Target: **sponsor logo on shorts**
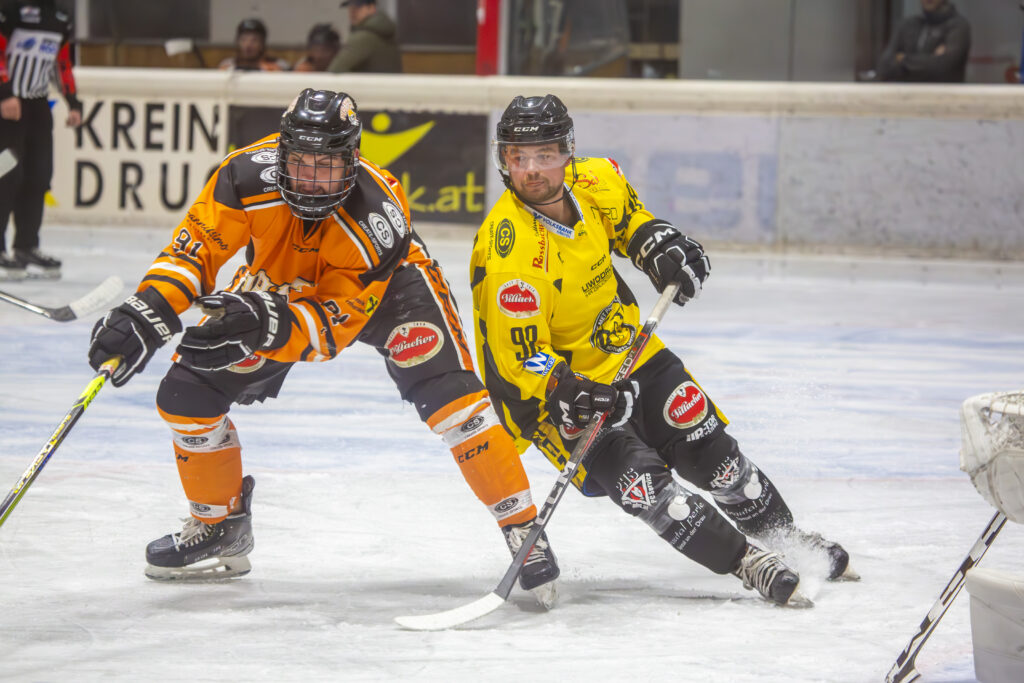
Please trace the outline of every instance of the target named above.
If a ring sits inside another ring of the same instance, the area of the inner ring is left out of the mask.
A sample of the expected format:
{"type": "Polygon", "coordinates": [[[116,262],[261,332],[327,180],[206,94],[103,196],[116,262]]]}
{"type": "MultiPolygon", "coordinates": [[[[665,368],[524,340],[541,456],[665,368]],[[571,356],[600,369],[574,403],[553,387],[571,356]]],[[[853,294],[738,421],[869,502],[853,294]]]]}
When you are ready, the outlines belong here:
{"type": "Polygon", "coordinates": [[[555,364],[555,357],[543,352],[539,352],[523,362],[523,368],[530,373],[541,376],[546,376],[555,364]]]}
{"type": "Polygon", "coordinates": [[[540,299],[539,294],[533,286],[520,279],[513,279],[503,284],[499,289],[497,295],[498,308],[505,314],[514,318],[527,318],[537,315],[540,310],[540,299]]]}
{"type": "Polygon", "coordinates": [[[499,224],[497,228],[494,240],[495,249],[499,256],[503,258],[507,257],[512,250],[515,242],[515,231],[513,225],[510,220],[504,219],[499,224]]]}
{"type": "Polygon", "coordinates": [[[427,361],[434,357],[443,347],[444,339],[439,328],[428,322],[421,321],[404,324],[394,329],[387,339],[386,346],[389,351],[391,362],[400,367],[411,367],[427,361]]]}
{"type": "Polygon", "coordinates": [[[241,361],[226,368],[230,371],[245,374],[253,372],[263,367],[266,361],[264,357],[252,354],[241,361]]]}
{"type": "Polygon", "coordinates": [[[695,383],[688,381],[678,386],[669,396],[664,406],[663,415],[666,422],[673,427],[680,429],[687,429],[700,423],[708,414],[708,402],[704,394],[695,383]]]}

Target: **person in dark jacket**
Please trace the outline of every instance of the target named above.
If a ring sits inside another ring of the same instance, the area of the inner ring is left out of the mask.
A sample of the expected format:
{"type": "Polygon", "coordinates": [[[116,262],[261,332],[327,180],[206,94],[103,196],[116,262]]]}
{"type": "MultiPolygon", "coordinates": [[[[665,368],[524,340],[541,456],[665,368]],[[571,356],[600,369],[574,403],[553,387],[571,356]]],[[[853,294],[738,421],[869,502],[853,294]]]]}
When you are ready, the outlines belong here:
{"type": "Polygon", "coordinates": [[[890,42],[880,58],[876,72],[879,80],[886,81],[954,83],[965,81],[965,72],[970,46],[970,25],[949,0],[921,0],[922,14],[908,17],[901,22],[894,33],[890,42]]]}
{"type": "Polygon", "coordinates": [[[348,9],[351,31],[347,41],[332,61],[328,70],[336,73],[345,72],[400,73],[402,69],[400,53],[396,39],[396,26],[393,20],[383,12],[378,11],[375,0],[345,0],[340,5],[348,9]]]}

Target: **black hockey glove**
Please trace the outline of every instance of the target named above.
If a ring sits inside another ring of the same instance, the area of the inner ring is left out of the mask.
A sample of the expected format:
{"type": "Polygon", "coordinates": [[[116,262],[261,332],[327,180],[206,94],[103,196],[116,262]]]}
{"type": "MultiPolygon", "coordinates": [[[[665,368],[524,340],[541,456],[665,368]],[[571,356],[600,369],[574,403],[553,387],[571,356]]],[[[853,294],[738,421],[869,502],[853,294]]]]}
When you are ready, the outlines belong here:
{"type": "Polygon", "coordinates": [[[637,268],[645,272],[658,292],[662,292],[670,283],[678,282],[680,287],[674,301],[681,306],[700,295],[703,283],[710,273],[710,263],[701,244],[683,235],[673,226],[663,221],[655,219],[640,226],[627,244],[627,254],[637,268]]]}
{"type": "Polygon", "coordinates": [[[610,427],[620,427],[631,417],[639,390],[638,384],[632,380],[628,380],[616,386],[595,382],[583,376],[573,373],[567,365],[563,364],[555,371],[556,383],[553,389],[549,392],[546,405],[550,421],[557,426],[582,429],[587,426],[595,414],[610,411],[605,424],[610,427]]]}
{"type": "Polygon", "coordinates": [[[293,317],[286,297],[280,294],[265,292],[220,292],[199,298],[195,301],[209,317],[204,324],[187,328],[177,349],[184,365],[200,370],[214,371],[224,369],[243,360],[258,350],[272,350],[284,346],[290,334],[293,317]]]}
{"type": "Polygon", "coordinates": [[[124,303],[112,309],[94,325],[88,355],[89,364],[95,371],[104,362],[115,356],[122,356],[122,361],[110,380],[117,387],[124,385],[131,377],[143,370],[155,351],[182,330],[181,322],[172,307],[155,288],[150,287],[127,298],[124,303]]]}

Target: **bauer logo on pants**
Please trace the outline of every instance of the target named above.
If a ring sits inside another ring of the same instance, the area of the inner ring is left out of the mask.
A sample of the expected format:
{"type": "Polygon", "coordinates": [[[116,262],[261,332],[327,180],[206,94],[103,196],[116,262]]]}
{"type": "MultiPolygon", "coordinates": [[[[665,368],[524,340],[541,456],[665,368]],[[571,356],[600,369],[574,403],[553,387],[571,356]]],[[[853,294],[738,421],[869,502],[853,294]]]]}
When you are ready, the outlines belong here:
{"type": "Polygon", "coordinates": [[[705,418],[708,412],[708,402],[700,388],[692,382],[683,383],[672,392],[665,404],[663,414],[667,423],[676,428],[685,429],[695,426],[705,418]]]}
{"type": "Polygon", "coordinates": [[[527,318],[536,315],[540,309],[540,299],[539,294],[533,286],[520,279],[513,279],[503,284],[499,289],[497,295],[497,302],[500,310],[508,316],[516,318],[527,318]]]}
{"type": "Polygon", "coordinates": [[[399,367],[409,367],[425,362],[435,356],[442,348],[444,339],[438,327],[428,322],[413,322],[395,328],[391,333],[386,343],[390,356],[390,360],[399,367]]]}

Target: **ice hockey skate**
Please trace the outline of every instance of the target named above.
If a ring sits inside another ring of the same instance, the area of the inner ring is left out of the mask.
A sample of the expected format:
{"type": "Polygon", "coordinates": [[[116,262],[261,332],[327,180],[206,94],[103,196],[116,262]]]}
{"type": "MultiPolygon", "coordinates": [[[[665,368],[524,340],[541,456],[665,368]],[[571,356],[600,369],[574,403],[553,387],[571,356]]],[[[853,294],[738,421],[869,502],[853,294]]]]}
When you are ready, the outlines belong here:
{"type": "MultiPolygon", "coordinates": [[[[551,609],[557,600],[557,587],[555,581],[560,573],[556,557],[551,549],[545,532],[542,532],[533,548],[529,553],[519,576],[519,582],[521,587],[532,592],[540,604],[546,609],[551,609]]],[[[535,522],[531,521],[521,524],[513,524],[502,527],[508,547],[513,556],[517,553],[526,537],[530,532],[535,522]]]]}
{"type": "Polygon", "coordinates": [[[767,551],[749,542],[747,550],[738,568],[732,573],[742,580],[745,588],[757,590],[764,598],[781,606],[798,607],[811,607],[814,603],[798,590],[800,578],[797,573],[784,564],[778,553],[767,551]]]}
{"type": "Polygon", "coordinates": [[[8,254],[4,251],[0,250],[0,281],[24,280],[27,276],[27,273],[24,264],[14,257],[8,254]]]}
{"type": "Polygon", "coordinates": [[[25,271],[29,277],[35,277],[45,279],[60,279],[62,261],[42,253],[37,247],[30,249],[14,249],[14,260],[18,262],[25,271]]]}
{"type": "Polygon", "coordinates": [[[795,527],[786,532],[788,542],[794,542],[816,551],[823,552],[829,560],[829,568],[828,581],[858,581],[861,577],[850,565],[849,553],[839,544],[824,538],[819,532],[807,532],[795,527]]]}
{"type": "Polygon", "coordinates": [[[182,580],[191,581],[204,581],[225,579],[245,575],[251,570],[251,565],[246,556],[254,547],[251,522],[251,509],[254,478],[246,475],[243,479],[242,494],[242,510],[215,524],[206,524],[192,517],[187,519],[181,532],[167,535],[150,543],[146,550],[147,567],[145,573],[148,578],[160,581],[182,580]]]}

